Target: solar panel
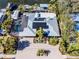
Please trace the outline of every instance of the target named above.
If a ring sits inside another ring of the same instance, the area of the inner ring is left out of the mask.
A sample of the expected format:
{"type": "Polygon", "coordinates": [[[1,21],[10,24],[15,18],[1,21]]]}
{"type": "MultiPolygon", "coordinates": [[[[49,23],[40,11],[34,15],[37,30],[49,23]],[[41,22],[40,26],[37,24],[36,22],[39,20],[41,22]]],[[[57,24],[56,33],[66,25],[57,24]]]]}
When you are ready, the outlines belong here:
{"type": "Polygon", "coordinates": [[[46,23],[47,22],[33,22],[33,26],[32,24],[33,29],[35,29],[41,27],[45,29],[48,29],[48,27],[46,23]]]}
{"type": "Polygon", "coordinates": [[[44,18],[35,18],[34,21],[44,21],[46,19],[44,18]]]}

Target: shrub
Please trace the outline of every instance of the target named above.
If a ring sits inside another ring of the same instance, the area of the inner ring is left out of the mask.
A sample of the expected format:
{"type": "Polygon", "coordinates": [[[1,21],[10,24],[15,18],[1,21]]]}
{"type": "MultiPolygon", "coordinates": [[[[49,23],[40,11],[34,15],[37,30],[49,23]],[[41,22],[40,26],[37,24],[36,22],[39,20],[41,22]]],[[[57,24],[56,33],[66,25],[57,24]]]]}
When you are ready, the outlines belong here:
{"type": "Polygon", "coordinates": [[[60,42],[59,41],[57,38],[53,37],[52,39],[51,37],[48,41],[50,45],[56,45],[60,42]]]}
{"type": "Polygon", "coordinates": [[[69,53],[69,55],[74,56],[79,56],[79,51],[73,51],[69,53]]]}
{"type": "Polygon", "coordinates": [[[67,49],[69,45],[69,43],[65,40],[62,39],[60,42],[59,51],[60,49],[60,51],[63,55],[67,53],[67,49]]]}
{"type": "Polygon", "coordinates": [[[37,56],[43,56],[44,50],[43,49],[39,49],[37,52],[37,56]]]}
{"type": "Polygon", "coordinates": [[[48,55],[50,51],[48,50],[39,49],[37,52],[37,56],[45,56],[43,55],[47,56],[48,56],[48,55]]]}

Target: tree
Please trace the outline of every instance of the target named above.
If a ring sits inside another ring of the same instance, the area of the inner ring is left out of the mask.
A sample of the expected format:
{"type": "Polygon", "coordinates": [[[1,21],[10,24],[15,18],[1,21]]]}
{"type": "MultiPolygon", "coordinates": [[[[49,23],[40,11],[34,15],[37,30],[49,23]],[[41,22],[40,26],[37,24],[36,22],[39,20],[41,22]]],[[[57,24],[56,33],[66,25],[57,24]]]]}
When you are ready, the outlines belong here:
{"type": "Polygon", "coordinates": [[[3,22],[1,26],[2,29],[6,30],[7,34],[10,30],[9,30],[11,27],[12,21],[13,20],[9,18],[3,22]]]}
{"type": "Polygon", "coordinates": [[[36,32],[36,34],[40,40],[44,37],[43,36],[44,32],[42,28],[40,27],[36,32]]]}
{"type": "Polygon", "coordinates": [[[18,8],[18,11],[19,9],[22,14],[25,10],[24,5],[20,4],[18,8]]]}

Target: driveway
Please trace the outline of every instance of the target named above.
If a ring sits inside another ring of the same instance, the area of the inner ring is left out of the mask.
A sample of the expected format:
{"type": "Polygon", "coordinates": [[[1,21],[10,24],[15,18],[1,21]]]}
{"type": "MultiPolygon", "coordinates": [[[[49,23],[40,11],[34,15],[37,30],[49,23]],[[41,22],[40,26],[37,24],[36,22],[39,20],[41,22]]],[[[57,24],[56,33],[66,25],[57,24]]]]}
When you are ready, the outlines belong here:
{"type": "Polygon", "coordinates": [[[30,43],[28,47],[26,47],[22,50],[18,50],[16,55],[16,59],[23,59],[21,58],[26,59],[64,59],[60,52],[59,53],[58,47],[60,46],[56,45],[58,46],[53,46],[46,44],[41,44],[37,43],[35,44],[32,42],[33,38],[24,38],[19,41],[29,41],[29,43],[30,43]],[[36,56],[36,53],[38,49],[45,49],[50,50],[50,52],[48,56],[43,56],[39,57],[41,56],[36,56]]]}

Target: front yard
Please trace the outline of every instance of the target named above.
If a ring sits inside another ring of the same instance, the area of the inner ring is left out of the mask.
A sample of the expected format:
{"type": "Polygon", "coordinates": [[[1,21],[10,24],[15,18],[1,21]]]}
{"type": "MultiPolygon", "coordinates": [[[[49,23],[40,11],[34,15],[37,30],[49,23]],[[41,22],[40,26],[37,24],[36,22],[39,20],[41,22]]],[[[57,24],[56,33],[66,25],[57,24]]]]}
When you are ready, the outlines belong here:
{"type": "Polygon", "coordinates": [[[61,52],[60,54],[58,47],[59,49],[59,45],[55,46],[49,45],[50,44],[40,43],[33,43],[33,38],[22,38],[24,39],[20,39],[20,41],[29,41],[29,43],[30,43],[28,47],[26,47],[22,50],[18,50],[16,55],[16,59],[23,59],[21,58],[25,59],[27,58],[30,59],[63,59],[61,52]],[[47,55],[49,56],[37,56],[37,51],[40,49],[49,50],[51,52],[47,55]]]}

